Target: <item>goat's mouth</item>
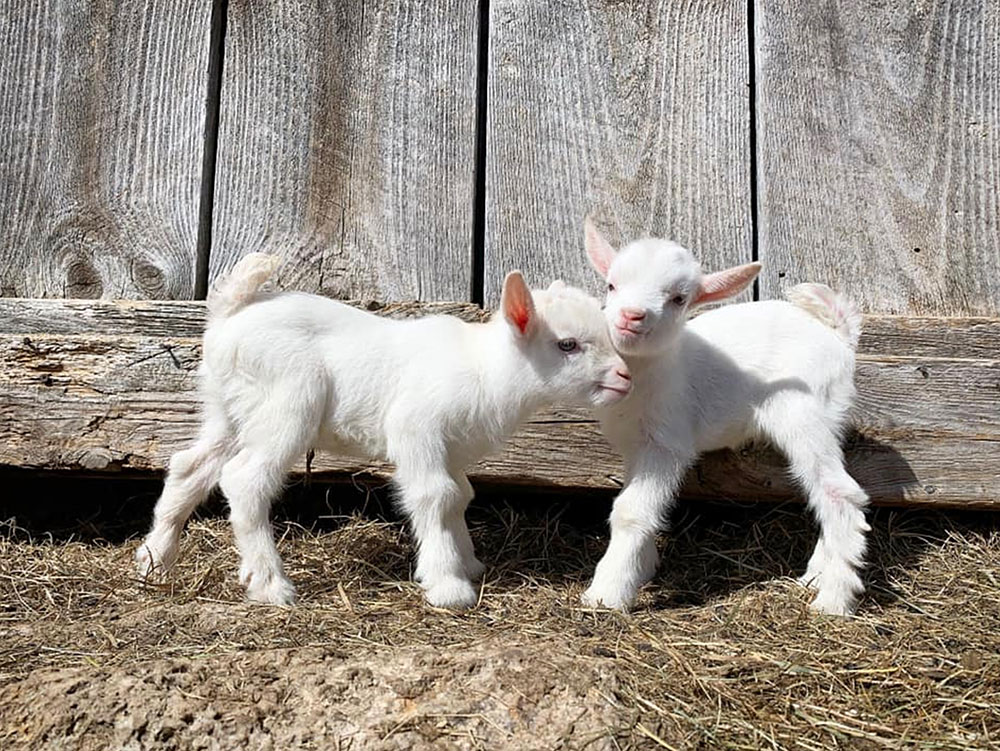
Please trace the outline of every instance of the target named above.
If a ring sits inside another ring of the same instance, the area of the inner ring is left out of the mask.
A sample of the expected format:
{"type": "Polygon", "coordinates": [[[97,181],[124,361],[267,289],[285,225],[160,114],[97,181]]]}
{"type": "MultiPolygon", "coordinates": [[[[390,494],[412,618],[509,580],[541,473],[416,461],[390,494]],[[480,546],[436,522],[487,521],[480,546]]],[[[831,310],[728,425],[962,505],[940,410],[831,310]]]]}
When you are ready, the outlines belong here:
{"type": "Polygon", "coordinates": [[[648,332],[647,330],[635,329],[629,327],[629,326],[616,323],[614,326],[615,332],[620,338],[626,341],[631,341],[645,336],[648,332]]]}
{"type": "Polygon", "coordinates": [[[614,386],[602,384],[600,387],[602,389],[608,391],[616,392],[623,395],[627,395],[632,390],[628,387],[614,386]]]}
{"type": "Polygon", "coordinates": [[[631,387],[626,385],[616,384],[612,385],[601,382],[598,386],[596,395],[599,402],[604,403],[614,403],[626,397],[631,392],[631,387]]]}

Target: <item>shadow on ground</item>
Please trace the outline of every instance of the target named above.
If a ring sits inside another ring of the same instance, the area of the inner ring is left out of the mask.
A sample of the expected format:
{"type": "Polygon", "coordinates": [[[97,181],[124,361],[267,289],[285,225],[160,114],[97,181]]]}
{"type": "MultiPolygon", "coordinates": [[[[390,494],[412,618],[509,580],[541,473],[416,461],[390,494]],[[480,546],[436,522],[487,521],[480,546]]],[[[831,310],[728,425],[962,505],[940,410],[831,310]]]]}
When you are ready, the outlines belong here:
{"type": "MultiPolygon", "coordinates": [[[[646,587],[639,607],[657,609],[703,605],[733,592],[782,577],[794,577],[803,571],[818,534],[803,503],[749,504],[681,500],[672,515],[671,532],[660,537],[661,567],[651,586],[646,587]]],[[[554,587],[585,586],[608,541],[606,522],[613,496],[605,493],[568,494],[483,488],[466,515],[479,556],[488,566],[490,585],[501,591],[534,580],[554,587]]],[[[72,478],[13,470],[0,475],[0,480],[8,490],[0,504],[0,520],[11,520],[18,534],[36,540],[122,545],[144,534],[162,484],[159,479],[72,478]]],[[[360,540],[350,553],[378,569],[383,576],[408,581],[412,566],[412,544],[386,486],[307,484],[293,483],[275,505],[273,515],[278,534],[286,539],[331,532],[359,518],[390,523],[398,530],[398,546],[389,553],[384,541],[360,540]]],[[[1000,528],[1000,517],[996,513],[885,508],[872,508],[867,599],[885,605],[901,598],[894,583],[898,573],[914,567],[929,546],[942,543],[954,530],[975,530],[986,533],[1000,528]]],[[[218,495],[199,509],[194,519],[224,518],[227,507],[218,495]]]]}

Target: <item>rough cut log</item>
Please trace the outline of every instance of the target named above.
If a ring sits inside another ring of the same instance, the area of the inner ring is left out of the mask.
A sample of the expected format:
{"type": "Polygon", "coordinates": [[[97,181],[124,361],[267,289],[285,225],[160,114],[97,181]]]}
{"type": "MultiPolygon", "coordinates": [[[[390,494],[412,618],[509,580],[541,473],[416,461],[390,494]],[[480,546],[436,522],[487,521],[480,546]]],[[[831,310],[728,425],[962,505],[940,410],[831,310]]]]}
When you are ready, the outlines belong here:
{"type": "MultiPolygon", "coordinates": [[[[200,303],[56,301],[0,299],[0,465],[62,471],[151,473],[162,471],[170,454],[190,442],[198,422],[196,383],[204,309],[200,303]]],[[[1000,394],[1000,319],[868,318],[856,375],[860,394],[855,423],[857,431],[846,440],[850,469],[878,503],[1000,508],[1000,421],[996,420],[1000,394]]],[[[534,417],[505,450],[481,462],[472,473],[477,482],[571,489],[616,489],[622,481],[621,461],[604,441],[592,419],[581,410],[553,409],[534,417]]],[[[744,500],[777,500],[797,496],[788,479],[783,460],[771,450],[753,447],[707,455],[689,475],[683,492],[687,497],[744,500]]],[[[332,480],[357,475],[386,477],[388,466],[318,453],[311,464],[312,474],[332,480]]],[[[444,311],[479,321],[486,315],[475,306],[460,303],[367,305],[393,317],[444,311]]],[[[304,457],[295,472],[305,472],[304,457]]]]}

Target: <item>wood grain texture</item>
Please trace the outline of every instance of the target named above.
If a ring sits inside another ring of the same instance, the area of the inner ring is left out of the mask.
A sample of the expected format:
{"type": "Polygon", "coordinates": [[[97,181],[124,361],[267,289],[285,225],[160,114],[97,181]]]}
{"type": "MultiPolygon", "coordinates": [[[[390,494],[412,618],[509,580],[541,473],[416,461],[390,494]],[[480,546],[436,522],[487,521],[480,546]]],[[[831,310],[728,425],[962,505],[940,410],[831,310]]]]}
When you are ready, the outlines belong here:
{"type": "Polygon", "coordinates": [[[858,351],[863,354],[894,356],[995,359],[1000,355],[1000,318],[976,317],[898,316],[868,315],[864,320],[858,351]]]}
{"type": "Polygon", "coordinates": [[[590,212],[614,245],[648,235],[669,237],[691,248],[708,269],[744,262],[751,259],[748,57],[745,4],[736,2],[697,2],[584,0],[578,3],[533,3],[522,0],[494,0],[490,3],[485,244],[485,287],[487,304],[497,303],[504,273],[511,268],[522,268],[533,285],[560,277],[598,293],[603,287],[584,259],[582,220],[590,212]]]}
{"type": "Polygon", "coordinates": [[[198,218],[211,0],[189,3],[183,13],[169,0],[118,3],[107,0],[33,0],[0,4],[0,221],[0,296],[92,298],[96,297],[185,298],[192,295],[198,218]]]}
{"type": "MultiPolygon", "coordinates": [[[[30,333],[131,335],[137,334],[200,338],[204,330],[205,310],[203,302],[122,300],[115,301],[63,300],[56,303],[48,300],[0,298],[0,334],[30,333]]],[[[890,357],[939,358],[992,360],[1000,356],[1000,318],[911,317],[873,315],[865,316],[859,350],[861,356],[870,355],[890,357]]],[[[467,321],[482,320],[487,313],[472,303],[454,302],[406,302],[384,303],[373,300],[345,301],[354,306],[395,317],[441,313],[455,315],[467,321]]]]}
{"type": "Polygon", "coordinates": [[[855,409],[854,424],[866,435],[876,435],[885,440],[925,435],[1000,440],[1000,359],[993,360],[897,357],[882,358],[862,355],[858,360],[855,380],[859,391],[855,409]]]}
{"type": "MultiPolygon", "coordinates": [[[[1000,509],[1000,475],[996,470],[1000,456],[1000,442],[949,438],[929,439],[925,437],[884,441],[864,436],[849,441],[846,447],[847,469],[870,496],[872,503],[879,505],[923,506],[1000,509]]],[[[724,499],[738,501],[780,501],[803,498],[788,476],[786,462],[777,452],[767,448],[748,448],[737,452],[726,451],[707,454],[688,476],[681,493],[686,497],[705,500],[724,499]]]]}
{"type": "MultiPolygon", "coordinates": [[[[200,303],[127,303],[0,300],[0,321],[14,321],[0,330],[0,465],[67,471],[161,472],[170,454],[190,443],[199,423],[195,375],[200,356],[200,337],[165,333],[197,334],[205,311],[200,303]]],[[[1000,362],[995,358],[880,355],[867,352],[859,356],[857,429],[845,446],[851,471],[878,503],[1000,508],[1000,423],[995,418],[1000,395],[1000,362]]],[[[501,452],[482,461],[471,474],[478,482],[559,488],[615,490],[622,483],[622,463],[600,435],[599,428],[585,411],[558,408],[536,415],[501,452]]],[[[797,498],[782,458],[769,449],[752,448],[707,454],[687,478],[683,494],[693,498],[720,498],[751,501],[797,498]]],[[[311,471],[332,480],[354,475],[385,478],[390,467],[318,453],[311,471]]],[[[449,308],[472,320],[483,315],[473,305],[389,305],[382,313],[406,316],[449,308]]],[[[927,339],[908,318],[879,318],[882,332],[896,327],[895,339],[904,351],[910,338],[927,339]]],[[[984,330],[993,330],[993,354],[1000,350],[1000,320],[976,319],[970,325],[985,349],[984,330]]],[[[950,331],[961,329],[960,321],[952,320],[950,331]]],[[[304,460],[294,471],[305,472],[304,460]]]]}
{"type": "Polygon", "coordinates": [[[755,22],[759,245],[762,296],[775,298],[783,286],[807,280],[825,282],[854,296],[869,312],[959,315],[997,315],[1000,303],[1000,3],[977,0],[930,0],[920,3],[814,3],[757,1],[755,22]]]}
{"type": "Polygon", "coordinates": [[[245,253],[264,250],[289,258],[280,279],[283,285],[342,299],[373,298],[384,300],[469,300],[471,288],[478,22],[476,4],[461,0],[235,0],[229,3],[222,91],[220,132],[210,280],[227,270],[245,253]]]}
{"type": "MultiPolygon", "coordinates": [[[[67,300],[56,303],[47,300],[0,298],[0,334],[32,334],[61,335],[88,334],[106,336],[138,336],[200,339],[204,332],[206,317],[205,303],[201,302],[181,301],[139,301],[125,300],[111,301],[67,300]]],[[[382,303],[371,301],[345,301],[345,303],[392,318],[403,318],[435,314],[453,315],[469,322],[484,320],[489,314],[473,303],[423,302],[382,303]]]]}

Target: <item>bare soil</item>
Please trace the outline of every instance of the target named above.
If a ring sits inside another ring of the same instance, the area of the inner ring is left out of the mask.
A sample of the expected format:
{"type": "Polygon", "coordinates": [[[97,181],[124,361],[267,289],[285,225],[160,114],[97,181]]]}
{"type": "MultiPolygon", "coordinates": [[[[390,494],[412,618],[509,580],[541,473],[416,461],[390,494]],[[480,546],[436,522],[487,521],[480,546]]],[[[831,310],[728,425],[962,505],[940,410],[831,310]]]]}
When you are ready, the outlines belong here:
{"type": "Polygon", "coordinates": [[[474,540],[489,568],[478,607],[462,615],[429,608],[410,581],[411,543],[398,520],[377,510],[325,518],[308,511],[309,529],[293,520],[288,503],[276,512],[280,548],[303,601],[293,609],[245,604],[235,579],[236,559],[226,522],[211,515],[188,525],[182,558],[170,586],[150,591],[133,580],[131,558],[150,498],[141,498],[124,514],[104,512],[101,518],[40,524],[20,513],[0,531],[0,747],[7,749],[317,749],[1000,748],[1000,533],[995,515],[882,510],[874,511],[869,592],[856,618],[820,618],[807,611],[808,594],[791,579],[808,557],[815,536],[802,508],[684,504],[663,542],[663,566],[632,615],[589,610],[577,603],[605,543],[606,502],[575,504],[555,499],[518,499],[514,507],[496,499],[474,505],[470,517],[474,540]]]}
{"type": "Polygon", "coordinates": [[[615,707],[603,697],[614,694],[613,672],[599,664],[582,665],[539,644],[527,649],[499,640],[491,640],[460,650],[401,647],[393,650],[363,649],[342,653],[328,647],[264,650],[223,656],[174,658],[105,669],[69,668],[36,671],[0,692],[11,741],[35,747],[74,749],[275,749],[339,747],[357,749],[559,748],[569,742],[595,749],[613,749],[610,737],[618,719],[615,707]]]}

